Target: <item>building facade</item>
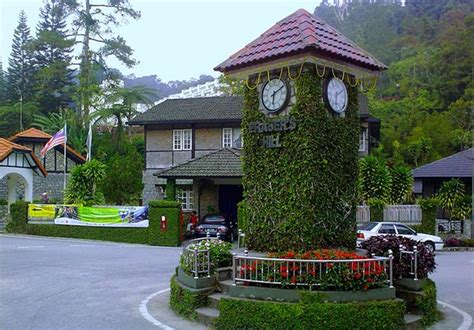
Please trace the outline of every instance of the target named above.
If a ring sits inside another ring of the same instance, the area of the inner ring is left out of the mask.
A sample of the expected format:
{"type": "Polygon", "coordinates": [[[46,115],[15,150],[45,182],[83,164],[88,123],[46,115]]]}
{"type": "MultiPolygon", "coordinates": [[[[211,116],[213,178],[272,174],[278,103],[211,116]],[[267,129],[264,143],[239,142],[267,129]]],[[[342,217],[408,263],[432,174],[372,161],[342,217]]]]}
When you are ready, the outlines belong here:
{"type": "MultiPolygon", "coordinates": [[[[236,217],[238,203],[242,198],[240,150],[243,144],[240,128],[242,118],[243,100],[236,96],[210,97],[166,100],[134,118],[128,125],[140,125],[144,127],[145,141],[145,167],[143,173],[143,202],[147,203],[151,200],[164,198],[166,182],[170,179],[176,180],[178,199],[182,202],[183,210],[189,212],[195,209],[201,217],[212,211],[231,214],[236,217]]],[[[366,99],[359,97],[361,130],[359,152],[361,156],[368,154],[370,148],[378,142],[379,121],[369,116],[366,99]]]]}

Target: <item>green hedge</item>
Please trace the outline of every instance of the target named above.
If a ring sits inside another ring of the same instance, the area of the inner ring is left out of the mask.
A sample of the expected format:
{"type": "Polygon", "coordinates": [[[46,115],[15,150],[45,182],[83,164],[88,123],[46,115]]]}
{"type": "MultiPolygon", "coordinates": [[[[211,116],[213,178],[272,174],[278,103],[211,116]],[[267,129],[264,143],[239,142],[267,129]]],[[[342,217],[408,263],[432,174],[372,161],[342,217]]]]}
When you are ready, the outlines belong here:
{"type": "Polygon", "coordinates": [[[179,222],[181,211],[181,203],[173,201],[151,201],[149,204],[149,228],[104,227],[74,226],[64,225],[42,224],[27,224],[28,203],[19,201],[11,205],[10,210],[12,220],[7,224],[6,229],[9,232],[44,236],[76,238],[131,243],[137,243],[153,245],[170,246],[178,246],[180,243],[179,226],[179,222]],[[161,217],[163,214],[168,220],[168,225],[167,230],[163,231],[160,228],[161,217]]]}
{"type": "Polygon", "coordinates": [[[207,295],[204,291],[198,290],[185,289],[177,283],[176,276],[172,276],[170,283],[170,305],[173,310],[177,313],[188,318],[195,319],[196,315],[195,309],[199,307],[207,305],[207,295]]]}
{"type": "Polygon", "coordinates": [[[7,222],[5,229],[7,232],[16,233],[28,233],[28,207],[29,203],[22,201],[18,201],[10,205],[10,216],[11,220],[7,222]]]}
{"type": "Polygon", "coordinates": [[[267,133],[251,133],[248,127],[251,122],[267,122],[272,121],[259,110],[259,98],[257,90],[246,90],[244,101],[242,132],[245,143],[243,147],[243,181],[247,220],[242,228],[247,236],[248,247],[257,251],[286,250],[290,249],[301,250],[328,247],[355,247],[355,211],[357,202],[356,183],[358,175],[358,140],[360,127],[358,113],[357,88],[348,87],[349,103],[344,117],[336,116],[330,113],[323,102],[321,93],[323,82],[314,71],[314,67],[308,66],[309,72],[304,73],[295,81],[296,101],[290,112],[291,117],[296,121],[295,130],[273,133],[279,135],[282,148],[267,148],[262,145],[263,138],[267,133]]]}
{"type": "Polygon", "coordinates": [[[149,234],[149,245],[170,246],[180,246],[180,231],[181,203],[176,201],[162,200],[158,200],[149,202],[149,217],[150,221],[149,234]],[[160,229],[161,216],[165,216],[167,220],[167,229],[164,231],[160,229]]]}
{"type": "Polygon", "coordinates": [[[376,198],[372,198],[368,200],[368,205],[370,208],[370,221],[374,222],[379,221],[383,221],[383,213],[386,202],[381,199],[376,198]]]}
{"type": "Polygon", "coordinates": [[[367,302],[339,303],[318,303],[313,301],[309,303],[302,302],[297,304],[233,299],[221,299],[219,306],[220,316],[216,319],[215,328],[220,329],[346,329],[403,329],[405,306],[402,300],[391,300],[367,302]]]}
{"type": "Polygon", "coordinates": [[[423,325],[427,326],[432,324],[441,319],[441,315],[437,308],[437,291],[435,282],[434,282],[428,278],[426,283],[422,290],[422,294],[416,296],[415,303],[415,308],[423,315],[422,320],[423,325]]]}

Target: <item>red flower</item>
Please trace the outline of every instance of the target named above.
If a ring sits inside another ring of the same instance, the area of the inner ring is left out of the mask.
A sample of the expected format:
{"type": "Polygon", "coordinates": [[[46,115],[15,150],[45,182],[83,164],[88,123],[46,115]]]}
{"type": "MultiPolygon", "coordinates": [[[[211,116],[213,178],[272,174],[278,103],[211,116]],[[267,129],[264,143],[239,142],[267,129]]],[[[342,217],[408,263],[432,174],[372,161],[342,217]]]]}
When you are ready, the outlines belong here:
{"type": "Polygon", "coordinates": [[[361,278],[361,274],[357,272],[357,273],[354,274],[354,278],[357,280],[361,278]]]}
{"type": "Polygon", "coordinates": [[[292,284],[296,284],[297,283],[297,279],[296,276],[292,276],[291,281],[292,284]]]}
{"type": "Polygon", "coordinates": [[[363,290],[365,290],[365,292],[368,288],[367,284],[366,286],[365,284],[363,287],[363,290]]]}
{"type": "Polygon", "coordinates": [[[333,269],[334,268],[334,264],[332,263],[328,263],[327,266],[328,269],[333,269]]]}
{"type": "Polygon", "coordinates": [[[295,265],[291,267],[290,270],[293,271],[298,271],[299,269],[299,267],[295,265]]]}
{"type": "Polygon", "coordinates": [[[284,278],[288,277],[288,272],[286,271],[284,271],[280,273],[282,277],[286,277],[284,278]]]}
{"type": "Polygon", "coordinates": [[[295,257],[295,253],[293,251],[289,251],[284,258],[288,258],[291,259],[295,257]]]}
{"type": "Polygon", "coordinates": [[[372,278],[368,278],[367,281],[369,283],[373,283],[374,281],[374,279],[372,278]]]}

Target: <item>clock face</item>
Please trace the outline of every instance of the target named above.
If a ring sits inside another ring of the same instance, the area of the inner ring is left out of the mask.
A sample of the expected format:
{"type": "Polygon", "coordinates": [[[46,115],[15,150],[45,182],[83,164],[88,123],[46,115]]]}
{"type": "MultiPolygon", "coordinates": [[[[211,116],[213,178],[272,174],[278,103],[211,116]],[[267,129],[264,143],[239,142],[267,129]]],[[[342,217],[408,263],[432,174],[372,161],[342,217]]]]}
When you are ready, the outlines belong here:
{"type": "Polygon", "coordinates": [[[288,87],[286,83],[280,79],[272,79],[265,83],[262,89],[261,96],[262,103],[268,112],[277,112],[283,108],[287,100],[289,95],[289,91],[288,87]]]}
{"type": "Polygon", "coordinates": [[[327,84],[326,91],[326,99],[329,106],[335,113],[341,114],[346,110],[348,102],[348,94],[347,89],[343,81],[337,78],[331,78],[327,84]]]}

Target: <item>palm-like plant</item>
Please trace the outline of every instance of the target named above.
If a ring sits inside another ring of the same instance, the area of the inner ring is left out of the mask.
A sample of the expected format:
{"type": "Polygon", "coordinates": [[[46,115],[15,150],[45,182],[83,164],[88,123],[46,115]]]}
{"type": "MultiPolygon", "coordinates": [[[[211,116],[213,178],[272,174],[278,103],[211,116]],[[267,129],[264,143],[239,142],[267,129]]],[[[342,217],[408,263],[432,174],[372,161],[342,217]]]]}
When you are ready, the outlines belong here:
{"type": "Polygon", "coordinates": [[[0,107],[0,136],[4,137],[8,137],[18,132],[22,129],[25,129],[29,127],[33,121],[34,115],[39,113],[39,108],[37,103],[33,102],[26,102],[22,104],[18,103],[7,105],[0,107]]]}

